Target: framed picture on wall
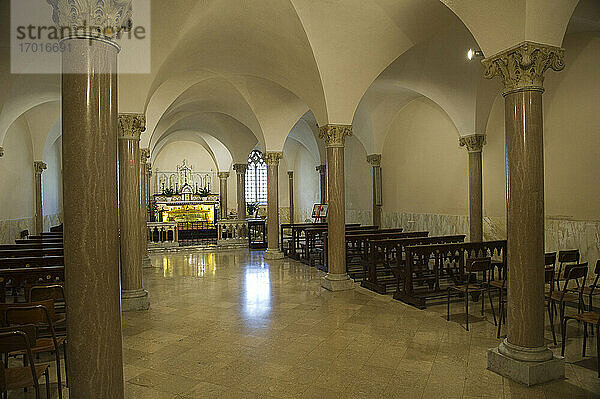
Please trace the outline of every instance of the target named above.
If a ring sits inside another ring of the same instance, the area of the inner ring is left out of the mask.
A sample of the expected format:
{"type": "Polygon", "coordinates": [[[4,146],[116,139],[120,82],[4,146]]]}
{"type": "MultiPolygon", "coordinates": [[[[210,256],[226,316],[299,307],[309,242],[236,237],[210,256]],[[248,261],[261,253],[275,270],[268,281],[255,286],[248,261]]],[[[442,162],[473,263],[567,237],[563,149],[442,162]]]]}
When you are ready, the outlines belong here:
{"type": "Polygon", "coordinates": [[[328,204],[314,204],[313,208],[312,217],[316,219],[323,219],[327,217],[328,208],[328,204]]]}

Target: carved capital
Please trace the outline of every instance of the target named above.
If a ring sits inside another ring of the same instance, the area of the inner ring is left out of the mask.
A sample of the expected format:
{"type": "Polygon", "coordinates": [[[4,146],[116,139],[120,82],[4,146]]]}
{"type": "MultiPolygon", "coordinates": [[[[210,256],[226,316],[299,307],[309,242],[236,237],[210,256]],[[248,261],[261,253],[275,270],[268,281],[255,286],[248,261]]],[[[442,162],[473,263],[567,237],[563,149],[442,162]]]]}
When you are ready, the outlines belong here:
{"type": "Polygon", "coordinates": [[[265,152],[264,157],[265,161],[268,166],[278,166],[279,162],[282,158],[284,153],[280,152],[265,152]]]}
{"type": "Polygon", "coordinates": [[[293,171],[289,171],[287,172],[289,179],[293,179],[294,173],[293,171]]]}
{"type": "Polygon", "coordinates": [[[319,129],[319,138],[325,141],[327,147],[344,147],[345,141],[345,137],[352,135],[352,125],[337,125],[331,124],[329,125],[321,126],[319,129]]]}
{"type": "Polygon", "coordinates": [[[218,178],[223,179],[228,179],[230,175],[230,173],[228,172],[219,172],[217,173],[218,177],[218,178]]]}
{"type": "Polygon", "coordinates": [[[316,171],[320,173],[322,175],[326,175],[327,171],[327,169],[326,165],[320,165],[316,167],[316,171]]]}
{"type": "Polygon", "coordinates": [[[481,152],[483,147],[486,143],[486,135],[482,134],[474,134],[470,135],[459,137],[459,143],[461,147],[466,147],[469,152],[481,152]]]}
{"type": "Polygon", "coordinates": [[[144,114],[119,114],[119,139],[139,140],[142,132],[146,131],[146,119],[144,114]]]}
{"type": "Polygon", "coordinates": [[[237,174],[245,174],[246,171],[248,166],[247,164],[234,164],[233,167],[237,174]]]}
{"type": "Polygon", "coordinates": [[[146,164],[148,159],[150,158],[150,152],[149,148],[141,148],[140,151],[140,160],[142,164],[146,164]]]}
{"type": "Polygon", "coordinates": [[[88,31],[85,33],[100,34],[111,39],[123,30],[128,31],[132,25],[132,0],[46,0],[53,8],[53,22],[59,27],[88,31]]]}
{"type": "Polygon", "coordinates": [[[0,157],[2,157],[4,155],[5,151],[3,147],[0,147],[0,157]]]}
{"type": "Polygon", "coordinates": [[[552,46],[526,41],[520,44],[486,59],[482,60],[485,69],[484,76],[489,79],[499,76],[503,80],[504,88],[503,95],[522,90],[536,90],[543,91],[544,74],[547,69],[552,69],[556,71],[561,71],[564,67],[564,49],[552,46]]]}
{"type": "Polygon", "coordinates": [[[47,164],[41,161],[34,161],[34,169],[35,173],[40,175],[44,172],[43,171],[47,169],[47,164]]]}
{"type": "Polygon", "coordinates": [[[367,156],[367,162],[372,166],[376,167],[381,166],[381,154],[372,154],[367,156]]]}

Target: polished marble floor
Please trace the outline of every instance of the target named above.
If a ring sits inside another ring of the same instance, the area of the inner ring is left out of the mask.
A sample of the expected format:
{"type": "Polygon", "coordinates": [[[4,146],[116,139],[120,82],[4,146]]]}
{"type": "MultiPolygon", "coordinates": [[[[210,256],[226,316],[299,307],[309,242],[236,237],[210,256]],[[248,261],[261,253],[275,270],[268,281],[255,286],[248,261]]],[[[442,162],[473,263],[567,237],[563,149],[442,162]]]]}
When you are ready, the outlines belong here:
{"type": "MultiPolygon", "coordinates": [[[[600,398],[600,380],[596,378],[595,357],[581,358],[581,329],[574,324],[569,333],[570,338],[567,353],[567,380],[527,389],[486,370],[486,350],[498,345],[491,314],[478,318],[478,306],[473,307],[471,331],[467,333],[460,323],[465,319],[461,303],[452,305],[453,320],[446,322],[444,303],[421,311],[359,287],[350,292],[332,293],[320,289],[319,275],[314,269],[293,261],[264,261],[260,252],[238,250],[203,252],[188,250],[150,255],[155,268],[145,270],[145,283],[152,301],[150,311],[124,313],[123,332],[125,391],[127,399],[257,398],[600,398]]],[[[588,353],[596,354],[593,341],[588,353]]],[[[24,397],[21,392],[9,397],[24,397]]]]}

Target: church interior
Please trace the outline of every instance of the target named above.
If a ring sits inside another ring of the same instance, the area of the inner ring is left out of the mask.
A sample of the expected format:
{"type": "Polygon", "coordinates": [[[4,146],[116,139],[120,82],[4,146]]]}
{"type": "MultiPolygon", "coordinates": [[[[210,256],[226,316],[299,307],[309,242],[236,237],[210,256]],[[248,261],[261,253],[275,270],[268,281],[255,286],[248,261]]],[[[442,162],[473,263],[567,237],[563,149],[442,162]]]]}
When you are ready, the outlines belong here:
{"type": "Polygon", "coordinates": [[[600,398],[600,0],[2,0],[0,7],[0,348],[0,394],[2,398],[129,399],[260,398],[600,398]]]}

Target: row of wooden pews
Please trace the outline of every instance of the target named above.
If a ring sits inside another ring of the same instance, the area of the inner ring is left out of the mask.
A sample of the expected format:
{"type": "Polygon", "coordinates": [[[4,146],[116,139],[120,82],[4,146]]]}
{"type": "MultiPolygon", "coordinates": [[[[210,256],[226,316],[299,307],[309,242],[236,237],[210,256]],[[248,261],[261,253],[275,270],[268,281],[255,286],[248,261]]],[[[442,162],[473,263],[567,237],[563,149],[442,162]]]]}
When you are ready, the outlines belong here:
{"type": "Polygon", "coordinates": [[[6,291],[10,288],[13,302],[18,302],[20,298],[27,301],[28,287],[39,284],[50,284],[64,281],[64,252],[62,232],[50,232],[35,236],[28,236],[28,238],[15,240],[15,244],[0,245],[0,301],[6,302],[6,291]]]}

